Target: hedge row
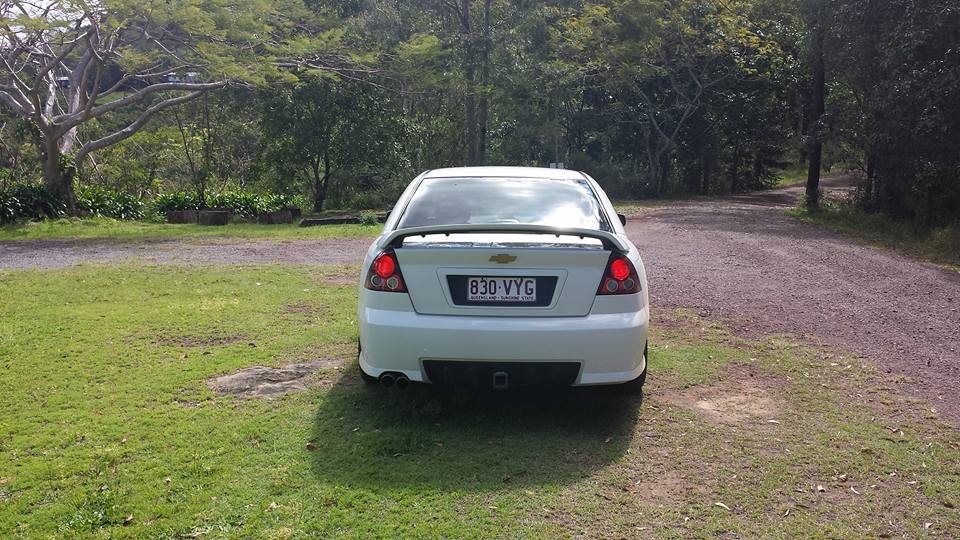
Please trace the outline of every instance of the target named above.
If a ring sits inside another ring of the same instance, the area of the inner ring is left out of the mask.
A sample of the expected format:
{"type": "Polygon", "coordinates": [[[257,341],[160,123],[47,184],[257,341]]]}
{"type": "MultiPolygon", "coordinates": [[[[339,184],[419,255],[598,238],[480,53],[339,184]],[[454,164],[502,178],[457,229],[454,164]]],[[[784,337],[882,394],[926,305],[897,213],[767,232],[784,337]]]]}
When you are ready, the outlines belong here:
{"type": "MultiPolygon", "coordinates": [[[[124,220],[140,220],[151,212],[163,215],[170,211],[198,209],[202,207],[225,209],[240,217],[253,218],[264,213],[275,211],[298,202],[295,198],[271,193],[264,194],[236,191],[208,195],[204,206],[195,194],[188,192],[176,192],[158,195],[150,207],[134,195],[96,187],[85,187],[77,190],[77,209],[81,215],[107,217],[124,220]]],[[[40,184],[17,184],[0,190],[0,225],[26,220],[38,220],[61,217],[66,213],[66,207],[40,184]]]]}
{"type": "Polygon", "coordinates": [[[154,202],[156,210],[162,214],[173,211],[190,210],[197,210],[203,207],[227,210],[234,214],[242,217],[253,218],[261,214],[276,211],[288,206],[296,206],[296,201],[294,197],[270,193],[262,194],[239,191],[232,191],[207,195],[204,206],[195,193],[182,191],[158,195],[154,202]]]}

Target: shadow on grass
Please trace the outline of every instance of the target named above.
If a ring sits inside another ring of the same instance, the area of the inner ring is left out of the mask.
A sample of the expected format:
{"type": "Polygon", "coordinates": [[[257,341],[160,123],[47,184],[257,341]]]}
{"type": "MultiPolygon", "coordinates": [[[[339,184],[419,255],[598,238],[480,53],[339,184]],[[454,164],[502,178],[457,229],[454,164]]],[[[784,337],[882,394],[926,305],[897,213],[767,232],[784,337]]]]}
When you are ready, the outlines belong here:
{"type": "Polygon", "coordinates": [[[430,488],[443,491],[484,492],[515,486],[529,487],[567,484],[578,480],[621,457],[629,446],[642,398],[640,391],[628,392],[616,387],[553,389],[516,389],[505,391],[438,387],[416,384],[403,391],[364,385],[352,369],[321,399],[312,437],[315,474],[324,481],[356,488],[381,489],[430,488]]]}

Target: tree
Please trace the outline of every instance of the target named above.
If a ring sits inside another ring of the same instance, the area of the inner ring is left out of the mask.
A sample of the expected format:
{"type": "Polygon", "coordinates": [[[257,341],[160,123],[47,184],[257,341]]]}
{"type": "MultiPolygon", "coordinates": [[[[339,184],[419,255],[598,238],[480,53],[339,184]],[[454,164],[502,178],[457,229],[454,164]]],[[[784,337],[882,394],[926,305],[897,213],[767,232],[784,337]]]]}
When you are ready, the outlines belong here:
{"type": "Polygon", "coordinates": [[[403,137],[405,129],[399,111],[384,94],[374,87],[360,83],[335,83],[320,77],[305,77],[302,81],[282,91],[272,92],[268,97],[264,117],[265,132],[272,145],[271,151],[280,169],[280,176],[308,177],[315,212],[321,212],[328,198],[334,173],[338,171],[354,177],[371,168],[381,166],[389,170],[403,162],[398,153],[398,143],[403,137]]]}
{"type": "Polygon", "coordinates": [[[235,83],[255,84],[286,76],[278,69],[303,66],[334,71],[343,69],[347,61],[327,49],[334,40],[315,25],[317,19],[298,2],[205,0],[199,4],[186,0],[170,0],[160,3],[144,0],[54,0],[46,1],[0,0],[0,102],[16,115],[32,123],[39,132],[44,165],[42,174],[49,190],[73,208],[73,163],[81,165],[88,154],[126,139],[140,130],[160,111],[194,100],[207,92],[235,83]],[[132,113],[132,117],[106,132],[98,133],[90,140],[81,140],[79,130],[89,125],[107,126],[116,117],[132,113]]]}
{"type": "Polygon", "coordinates": [[[805,201],[808,208],[815,208],[819,206],[820,191],[819,187],[820,173],[822,165],[823,139],[821,120],[825,111],[825,95],[826,89],[824,57],[824,45],[826,29],[825,7],[821,0],[811,0],[808,17],[810,29],[809,61],[812,81],[811,86],[811,115],[806,147],[808,159],[808,171],[806,185],[805,201]]]}

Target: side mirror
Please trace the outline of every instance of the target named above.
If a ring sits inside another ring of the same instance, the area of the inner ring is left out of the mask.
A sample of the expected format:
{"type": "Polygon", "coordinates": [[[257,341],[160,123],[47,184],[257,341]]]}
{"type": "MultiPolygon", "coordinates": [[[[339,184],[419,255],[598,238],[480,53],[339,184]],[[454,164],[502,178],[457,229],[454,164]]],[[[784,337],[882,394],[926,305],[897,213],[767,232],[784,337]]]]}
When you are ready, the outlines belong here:
{"type": "Polygon", "coordinates": [[[626,225],[627,221],[626,215],[618,213],[617,215],[621,223],[621,225],[626,225]]]}

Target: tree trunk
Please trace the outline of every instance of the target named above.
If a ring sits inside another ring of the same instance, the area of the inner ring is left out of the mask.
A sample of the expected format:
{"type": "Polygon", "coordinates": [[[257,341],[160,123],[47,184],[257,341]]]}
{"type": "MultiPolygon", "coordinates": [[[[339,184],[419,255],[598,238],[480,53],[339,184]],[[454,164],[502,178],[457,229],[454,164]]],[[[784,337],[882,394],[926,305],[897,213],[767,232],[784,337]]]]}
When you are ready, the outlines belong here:
{"type": "Polygon", "coordinates": [[[705,195],[709,193],[709,187],[711,182],[712,164],[712,160],[705,147],[701,155],[701,171],[702,173],[699,193],[705,195]]]}
{"type": "Polygon", "coordinates": [[[806,207],[811,208],[819,208],[819,186],[822,155],[822,143],[820,133],[820,121],[825,109],[825,73],[823,44],[824,40],[823,15],[821,10],[817,16],[812,43],[812,71],[813,77],[812,100],[812,116],[808,136],[809,144],[809,152],[808,173],[806,187],[806,207]]]}
{"type": "Polygon", "coordinates": [[[322,176],[320,172],[321,159],[314,159],[311,163],[314,176],[314,201],[313,208],[314,212],[318,213],[323,211],[323,206],[325,202],[328,190],[328,184],[330,176],[330,161],[328,153],[322,157],[323,171],[322,176]]]}
{"type": "Polygon", "coordinates": [[[48,192],[63,203],[69,215],[76,215],[76,200],[73,185],[74,168],[70,166],[64,168],[62,162],[59,141],[47,135],[44,139],[44,183],[48,192]]]}
{"type": "Polygon", "coordinates": [[[464,75],[465,93],[464,97],[465,109],[466,145],[466,166],[477,165],[477,127],[476,123],[477,117],[475,93],[475,49],[471,30],[470,15],[470,0],[462,0],[462,9],[461,20],[464,43],[464,75]]]}
{"type": "Polygon", "coordinates": [[[740,153],[740,146],[737,142],[734,147],[730,173],[730,189],[731,193],[737,193],[741,191],[740,184],[740,173],[739,169],[740,153]]]}
{"type": "Polygon", "coordinates": [[[480,97],[478,127],[479,136],[477,158],[479,165],[487,165],[487,138],[488,132],[489,98],[490,56],[492,47],[491,32],[491,0],[484,0],[484,21],[481,78],[482,91],[480,97]]]}

